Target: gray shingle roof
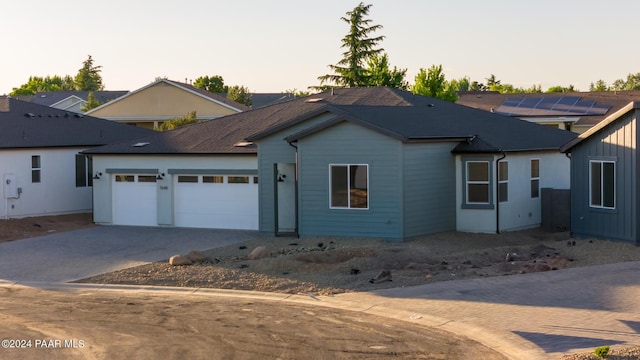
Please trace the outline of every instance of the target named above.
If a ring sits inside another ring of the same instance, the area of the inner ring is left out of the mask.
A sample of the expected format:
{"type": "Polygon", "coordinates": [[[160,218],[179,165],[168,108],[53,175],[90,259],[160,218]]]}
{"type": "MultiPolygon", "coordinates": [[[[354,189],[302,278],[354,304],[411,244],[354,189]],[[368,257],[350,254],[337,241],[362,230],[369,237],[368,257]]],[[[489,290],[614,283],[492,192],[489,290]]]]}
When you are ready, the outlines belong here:
{"type": "Polygon", "coordinates": [[[410,93],[405,91],[381,87],[340,89],[279,103],[154,135],[140,141],[150,142],[148,146],[134,147],[128,142],[92,149],[87,153],[98,154],[197,154],[230,153],[256,153],[255,147],[239,147],[233,145],[245,140],[256,141],[324,112],[333,112],[347,121],[353,121],[404,141],[413,140],[452,138],[469,140],[455,150],[461,152],[477,152],[516,151],[551,149],[558,150],[560,146],[574,138],[576,134],[451,103],[410,93]]]}
{"type": "Polygon", "coordinates": [[[119,142],[147,135],[154,132],[150,130],[74,113],[7,97],[0,97],[0,149],[23,148],[54,147],[99,146],[115,142],[119,142]]]}
{"type": "MultiPolygon", "coordinates": [[[[16,97],[17,99],[26,101],[41,105],[50,106],[59,102],[71,96],[76,96],[86,101],[90,92],[91,91],[54,91],[50,92],[39,92],[34,95],[16,97]]],[[[128,91],[93,91],[95,99],[100,102],[103,103],[107,102],[124,95],[128,93],[128,91]]]]}

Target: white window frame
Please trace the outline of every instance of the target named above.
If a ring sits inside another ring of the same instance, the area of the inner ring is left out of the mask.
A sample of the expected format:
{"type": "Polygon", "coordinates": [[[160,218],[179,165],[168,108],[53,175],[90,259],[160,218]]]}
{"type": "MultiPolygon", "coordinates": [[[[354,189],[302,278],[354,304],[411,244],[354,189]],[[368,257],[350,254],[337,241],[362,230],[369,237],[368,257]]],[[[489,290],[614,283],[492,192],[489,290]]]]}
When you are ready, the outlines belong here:
{"type": "Polygon", "coordinates": [[[491,168],[491,162],[486,160],[466,160],[465,163],[465,169],[466,173],[465,176],[465,180],[466,204],[475,205],[491,205],[491,168]],[[469,192],[469,186],[474,184],[483,184],[487,185],[487,202],[474,202],[470,201],[469,192]],[[487,168],[487,180],[485,181],[469,180],[469,165],[473,163],[481,163],[486,164],[487,168]]]}
{"type": "Polygon", "coordinates": [[[41,183],[42,181],[42,159],[41,155],[32,155],[31,158],[31,182],[34,183],[41,183]],[[36,160],[37,158],[37,167],[35,163],[34,165],[34,160],[36,160]],[[37,177],[37,181],[35,176],[36,172],[38,174],[37,177]]]}
{"type": "Polygon", "coordinates": [[[540,171],[541,173],[540,163],[541,163],[539,158],[532,158],[534,159],[530,159],[530,192],[533,187],[533,182],[537,180],[537,196],[533,196],[532,192],[530,195],[531,199],[539,199],[540,197],[540,171]],[[533,171],[533,166],[532,166],[534,161],[537,161],[538,165],[538,172],[537,177],[534,177],[532,173],[533,171]]]}
{"type": "Polygon", "coordinates": [[[370,206],[370,183],[369,168],[369,164],[329,164],[329,174],[328,178],[329,182],[329,205],[330,209],[338,209],[361,210],[368,210],[370,206]],[[367,207],[351,207],[351,173],[350,168],[353,166],[363,166],[366,168],[367,192],[367,207]],[[333,206],[332,203],[333,186],[332,181],[332,171],[333,167],[347,167],[347,195],[347,206],[333,206]]]}
{"type": "Polygon", "coordinates": [[[612,210],[616,208],[616,161],[612,160],[589,160],[589,205],[591,208],[602,209],[607,209],[612,210]],[[613,165],[613,206],[606,206],[604,196],[604,176],[605,178],[604,169],[604,165],[605,163],[613,165]],[[593,185],[592,166],[597,162],[600,166],[600,204],[594,204],[593,193],[593,185]]]}

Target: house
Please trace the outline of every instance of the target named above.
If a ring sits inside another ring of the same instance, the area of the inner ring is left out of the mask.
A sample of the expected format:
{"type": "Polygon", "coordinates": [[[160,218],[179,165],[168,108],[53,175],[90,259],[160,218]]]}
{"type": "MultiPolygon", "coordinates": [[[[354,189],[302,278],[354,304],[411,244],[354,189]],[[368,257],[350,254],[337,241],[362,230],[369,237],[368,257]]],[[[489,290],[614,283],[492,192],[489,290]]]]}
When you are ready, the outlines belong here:
{"type": "Polygon", "coordinates": [[[89,148],[126,140],[145,135],[152,131],[128,126],[7,97],[0,97],[0,192],[0,219],[82,212],[90,212],[92,208],[92,185],[93,177],[91,160],[78,153],[89,148]]]}
{"type": "Polygon", "coordinates": [[[128,93],[128,91],[54,91],[50,92],[39,92],[34,95],[16,97],[20,100],[28,101],[37,104],[51,107],[63,110],[79,113],[83,113],[82,109],[87,104],[89,93],[92,92],[96,100],[101,103],[105,103],[128,93]]]}
{"type": "Polygon", "coordinates": [[[158,79],[152,83],[93,109],[85,113],[88,115],[151,129],[156,128],[164,121],[174,118],[181,118],[195,110],[198,120],[208,120],[248,110],[249,108],[244,105],[228,99],[218,94],[211,93],[188,84],[165,79],[158,79]]]}
{"type": "Polygon", "coordinates": [[[612,114],[618,111],[632,101],[640,101],[640,91],[611,91],[607,92],[573,92],[551,93],[501,94],[497,92],[460,92],[457,104],[501,114],[508,116],[576,132],[582,133],[612,114]]]}
{"type": "Polygon", "coordinates": [[[624,107],[565,145],[561,150],[570,154],[571,160],[571,231],[574,236],[603,238],[623,241],[640,245],[639,221],[640,192],[638,186],[638,156],[637,149],[638,130],[637,126],[640,113],[640,102],[630,102],[624,107]]]}
{"type": "Polygon", "coordinates": [[[341,89],[275,104],[131,141],[88,150],[85,154],[92,156],[95,170],[108,175],[94,182],[94,218],[97,223],[163,226],[181,226],[253,229],[269,234],[361,236],[400,239],[442,231],[497,232],[537,226],[541,223],[540,188],[569,188],[569,160],[559,151],[559,147],[575,137],[573,133],[388,88],[341,89]]]}

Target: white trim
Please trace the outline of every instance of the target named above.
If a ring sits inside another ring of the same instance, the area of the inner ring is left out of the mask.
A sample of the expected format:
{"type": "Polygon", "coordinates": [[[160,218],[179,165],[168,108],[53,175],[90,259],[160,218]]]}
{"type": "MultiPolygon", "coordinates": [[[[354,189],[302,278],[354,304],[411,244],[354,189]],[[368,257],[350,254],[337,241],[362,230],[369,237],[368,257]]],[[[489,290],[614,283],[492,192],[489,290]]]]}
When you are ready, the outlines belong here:
{"type": "Polygon", "coordinates": [[[469,160],[465,162],[465,196],[465,203],[472,205],[491,205],[491,173],[490,169],[491,165],[489,160],[469,160]],[[473,202],[469,201],[469,184],[487,184],[487,202],[473,202]],[[487,168],[487,181],[475,181],[469,180],[469,163],[482,163],[486,164],[487,168]]]}
{"type": "Polygon", "coordinates": [[[329,209],[368,210],[370,206],[370,183],[369,168],[369,164],[343,164],[341,163],[337,164],[329,163],[329,178],[328,176],[329,183],[329,209]],[[361,208],[351,207],[351,198],[350,193],[351,181],[350,166],[362,166],[366,167],[367,195],[367,208],[361,208]],[[332,169],[335,165],[335,167],[342,166],[347,167],[347,188],[348,186],[347,207],[332,206],[332,169]]]}
{"type": "Polygon", "coordinates": [[[501,160],[499,161],[498,162],[498,172],[497,176],[498,188],[497,199],[499,203],[507,203],[509,200],[509,161],[507,160],[501,160]],[[507,188],[507,199],[503,201],[500,197],[500,184],[506,184],[507,188]],[[506,175],[507,176],[506,180],[500,180],[501,170],[499,165],[503,163],[506,164],[507,168],[506,175]]]}
{"type": "Polygon", "coordinates": [[[541,170],[540,165],[541,163],[540,158],[531,158],[529,162],[530,183],[530,188],[531,190],[531,185],[534,180],[538,180],[538,187],[537,196],[535,197],[531,196],[531,192],[530,194],[530,198],[533,199],[540,199],[541,194],[540,193],[540,178],[541,178],[540,174],[541,170]],[[538,163],[538,175],[537,177],[533,177],[531,173],[533,168],[532,165],[533,161],[537,161],[538,163]]]}
{"type": "Polygon", "coordinates": [[[589,160],[589,189],[588,187],[589,195],[589,207],[599,209],[606,209],[611,210],[616,209],[616,161],[612,160],[596,160],[589,160]],[[613,206],[605,206],[604,203],[604,164],[606,163],[613,164],[613,206]],[[600,188],[599,190],[601,199],[601,205],[597,205],[593,204],[593,199],[592,166],[595,162],[600,164],[600,188]]]}

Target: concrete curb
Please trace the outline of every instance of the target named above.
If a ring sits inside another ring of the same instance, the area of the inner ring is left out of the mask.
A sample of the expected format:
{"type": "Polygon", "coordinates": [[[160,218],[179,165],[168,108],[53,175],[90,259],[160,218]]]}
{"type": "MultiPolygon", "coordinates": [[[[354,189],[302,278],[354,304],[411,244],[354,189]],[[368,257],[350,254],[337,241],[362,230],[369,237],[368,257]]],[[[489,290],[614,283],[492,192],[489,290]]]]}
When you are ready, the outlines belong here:
{"type": "MultiPolygon", "coordinates": [[[[287,294],[251,291],[204,288],[171,287],[155,286],[125,285],[35,282],[25,281],[14,282],[0,279],[0,287],[35,288],[46,290],[71,291],[144,292],[144,293],[207,296],[216,297],[231,297],[241,299],[249,299],[290,303],[326,307],[375,315],[438,329],[474,340],[498,352],[510,359],[519,360],[543,360],[549,358],[547,354],[534,344],[510,332],[500,332],[456,321],[433,316],[428,314],[412,312],[403,309],[367,303],[364,298],[357,302],[358,298],[349,300],[342,299],[340,295],[330,296],[319,296],[308,294],[287,294]]],[[[349,293],[350,297],[354,297],[354,293],[349,293]]]]}

